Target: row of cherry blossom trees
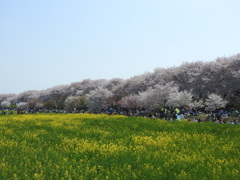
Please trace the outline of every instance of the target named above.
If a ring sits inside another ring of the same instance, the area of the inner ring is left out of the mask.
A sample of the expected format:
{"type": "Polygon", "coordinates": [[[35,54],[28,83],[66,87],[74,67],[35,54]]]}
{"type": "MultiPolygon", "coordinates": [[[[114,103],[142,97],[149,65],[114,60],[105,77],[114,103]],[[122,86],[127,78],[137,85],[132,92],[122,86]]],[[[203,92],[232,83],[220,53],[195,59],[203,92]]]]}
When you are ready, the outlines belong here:
{"type": "Polygon", "coordinates": [[[117,78],[109,80],[102,79],[96,80],[87,79],[80,82],[75,82],[69,85],[62,85],[39,91],[28,91],[18,94],[0,94],[0,104],[1,108],[15,107],[20,108],[26,107],[31,108],[60,109],[64,109],[69,111],[78,110],[82,110],[97,111],[103,107],[114,108],[122,108],[136,110],[134,109],[143,108],[152,111],[160,108],[175,107],[206,107],[211,110],[223,107],[240,107],[240,54],[229,57],[218,58],[214,61],[210,62],[205,62],[183,63],[181,66],[168,68],[156,68],[154,72],[142,74],[125,80],[117,78]]]}

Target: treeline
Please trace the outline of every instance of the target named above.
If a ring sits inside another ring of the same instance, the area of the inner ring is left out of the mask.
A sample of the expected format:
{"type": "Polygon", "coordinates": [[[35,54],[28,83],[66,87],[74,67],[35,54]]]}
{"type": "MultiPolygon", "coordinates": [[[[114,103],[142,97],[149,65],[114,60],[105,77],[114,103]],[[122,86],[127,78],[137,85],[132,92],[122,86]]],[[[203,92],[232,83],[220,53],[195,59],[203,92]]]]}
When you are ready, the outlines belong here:
{"type": "Polygon", "coordinates": [[[240,108],[240,53],[235,56],[218,58],[214,61],[210,62],[204,62],[200,61],[192,63],[183,63],[181,66],[168,68],[156,68],[153,72],[140,75],[125,80],[117,78],[109,80],[102,79],[96,80],[87,79],[80,82],[75,82],[68,85],[57,86],[44,90],[38,91],[34,90],[28,91],[18,94],[0,94],[0,102],[1,108],[15,107],[20,108],[28,107],[29,108],[64,109],[69,111],[78,110],[83,110],[96,111],[104,107],[109,108],[141,109],[152,111],[162,108],[175,107],[206,107],[210,110],[220,108],[240,108]]]}

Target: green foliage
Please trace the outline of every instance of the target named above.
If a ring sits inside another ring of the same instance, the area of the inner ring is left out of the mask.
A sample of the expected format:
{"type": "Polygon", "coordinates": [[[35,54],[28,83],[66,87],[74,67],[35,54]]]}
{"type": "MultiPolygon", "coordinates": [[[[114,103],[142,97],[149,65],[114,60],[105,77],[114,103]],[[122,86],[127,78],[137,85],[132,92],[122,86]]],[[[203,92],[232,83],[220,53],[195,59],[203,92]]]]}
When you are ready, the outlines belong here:
{"type": "Polygon", "coordinates": [[[57,104],[55,100],[51,99],[49,100],[47,101],[49,102],[44,103],[43,107],[47,109],[53,109],[57,107],[57,104]]]}
{"type": "Polygon", "coordinates": [[[15,109],[13,108],[17,108],[17,107],[16,103],[15,105],[11,105],[10,108],[15,109]]]}
{"type": "Polygon", "coordinates": [[[66,100],[67,96],[67,94],[60,94],[56,97],[58,98],[53,99],[56,101],[58,109],[59,108],[60,109],[64,109],[64,101],[66,100]]]}
{"type": "Polygon", "coordinates": [[[87,109],[87,103],[86,96],[79,96],[78,103],[78,108],[79,110],[83,109],[87,109]]]}
{"type": "Polygon", "coordinates": [[[240,112],[236,110],[231,113],[231,117],[238,117],[240,113],[238,113],[240,112]]]}

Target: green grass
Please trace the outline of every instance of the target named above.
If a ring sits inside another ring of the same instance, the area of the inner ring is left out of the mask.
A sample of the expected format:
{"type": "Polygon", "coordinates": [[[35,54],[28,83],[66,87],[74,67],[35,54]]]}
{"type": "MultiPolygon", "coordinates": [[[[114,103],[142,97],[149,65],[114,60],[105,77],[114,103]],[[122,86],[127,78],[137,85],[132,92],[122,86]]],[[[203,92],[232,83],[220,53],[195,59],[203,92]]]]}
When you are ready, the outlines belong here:
{"type": "Polygon", "coordinates": [[[240,126],[228,124],[202,123],[180,122],[169,122],[162,120],[158,120],[119,116],[95,115],[63,114],[55,114],[50,115],[24,115],[0,116],[0,179],[115,179],[239,179],[240,175],[240,157],[240,126]]]}

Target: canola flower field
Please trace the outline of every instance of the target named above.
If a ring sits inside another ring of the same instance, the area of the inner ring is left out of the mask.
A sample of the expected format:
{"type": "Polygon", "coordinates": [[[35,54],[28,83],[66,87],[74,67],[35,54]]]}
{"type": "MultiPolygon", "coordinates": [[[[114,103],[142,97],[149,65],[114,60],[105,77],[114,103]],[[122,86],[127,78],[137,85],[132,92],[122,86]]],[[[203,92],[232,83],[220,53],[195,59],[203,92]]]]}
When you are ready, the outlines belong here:
{"type": "Polygon", "coordinates": [[[84,114],[42,114],[32,115],[18,115],[0,116],[0,179],[27,179],[31,180],[38,179],[119,179],[190,179],[225,179],[230,180],[239,179],[240,175],[240,126],[236,125],[226,124],[179,122],[168,122],[164,120],[119,116],[84,114]]]}

